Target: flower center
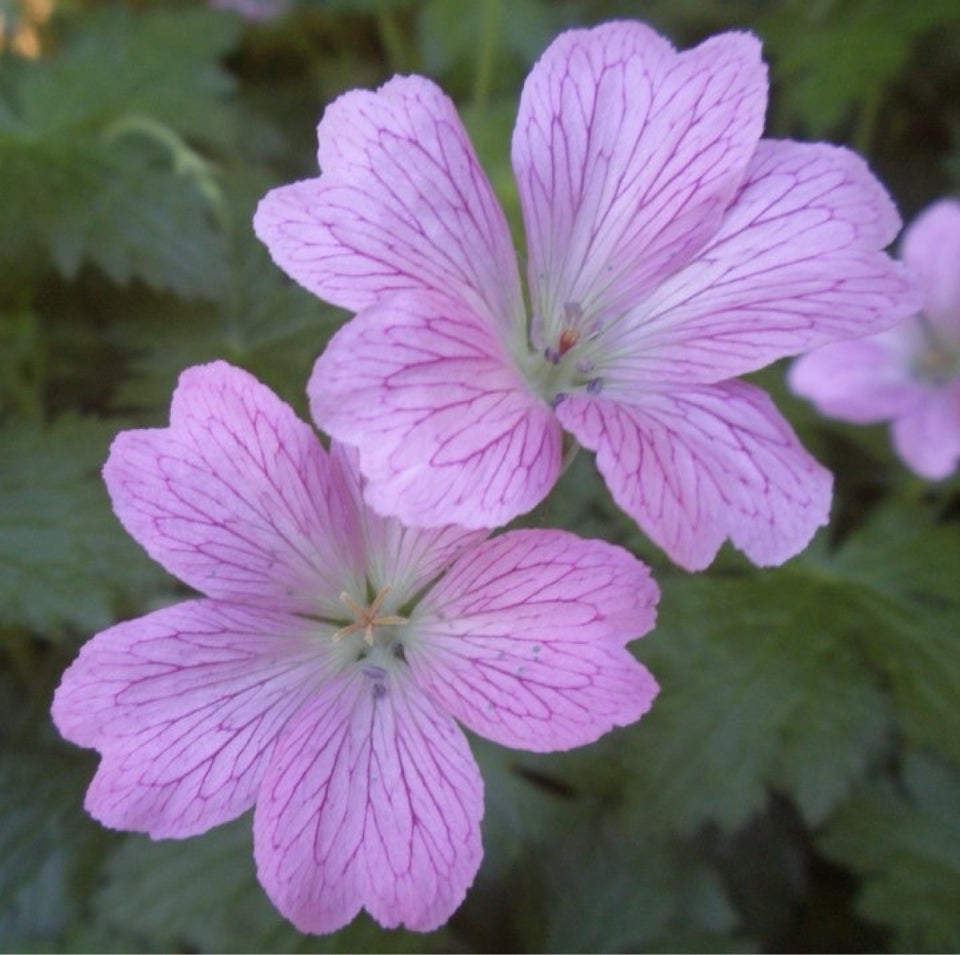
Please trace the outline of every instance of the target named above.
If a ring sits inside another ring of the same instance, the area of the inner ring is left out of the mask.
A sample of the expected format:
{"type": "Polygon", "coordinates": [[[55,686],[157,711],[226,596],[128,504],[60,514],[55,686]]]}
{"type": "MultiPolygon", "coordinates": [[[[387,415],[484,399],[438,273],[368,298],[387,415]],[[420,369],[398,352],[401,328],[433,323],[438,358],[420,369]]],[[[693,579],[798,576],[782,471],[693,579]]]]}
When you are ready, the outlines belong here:
{"type": "Polygon", "coordinates": [[[578,303],[571,302],[564,305],[562,324],[544,324],[541,341],[547,341],[542,347],[534,340],[530,351],[521,362],[523,373],[535,391],[554,406],[570,395],[575,393],[598,394],[602,386],[601,378],[596,375],[593,355],[594,333],[583,334],[583,312],[578,303]]]}
{"type": "Polygon", "coordinates": [[[341,628],[334,633],[332,638],[334,642],[338,642],[348,635],[356,632],[363,631],[365,643],[372,648],[374,644],[374,631],[377,626],[401,625],[407,623],[407,618],[395,614],[380,615],[380,608],[391,587],[385,585],[376,595],[371,604],[367,607],[362,606],[346,591],[339,593],[339,599],[354,616],[353,622],[341,628]]]}
{"type": "Polygon", "coordinates": [[[915,365],[915,371],[918,377],[932,384],[944,384],[958,373],[958,356],[941,349],[931,348],[922,353],[917,359],[915,365]]]}
{"type": "Polygon", "coordinates": [[[913,357],[912,370],[915,377],[921,381],[934,386],[942,386],[960,374],[960,344],[948,340],[939,332],[921,314],[919,324],[922,336],[922,345],[913,357]]]}

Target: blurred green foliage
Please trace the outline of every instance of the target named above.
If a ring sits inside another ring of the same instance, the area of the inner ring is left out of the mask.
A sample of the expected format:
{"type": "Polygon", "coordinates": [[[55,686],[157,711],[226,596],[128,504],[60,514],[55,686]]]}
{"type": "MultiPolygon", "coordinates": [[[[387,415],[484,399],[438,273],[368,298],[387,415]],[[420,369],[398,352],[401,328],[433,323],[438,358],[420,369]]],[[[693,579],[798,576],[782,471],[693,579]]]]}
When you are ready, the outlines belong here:
{"type": "MultiPolygon", "coordinates": [[[[825,421],[783,393],[779,367],[762,375],[805,441],[837,475],[835,518],[807,552],[778,570],[756,570],[726,551],[710,571],[692,578],[672,568],[613,507],[588,458],[579,459],[548,502],[527,520],[618,541],[651,562],[663,589],[659,627],[636,648],[661,681],[662,695],[646,719],[579,751],[537,757],[474,741],[487,785],[484,865],[465,904],[444,929],[427,937],[381,930],[364,916],[331,938],[301,937],[275,913],[255,882],[248,818],[190,841],[160,843],[100,829],[81,809],[95,759],[60,742],[48,719],[49,700],[59,675],[93,631],[179,597],[183,590],[139,552],[113,517],[98,474],[112,435],[122,428],[163,423],[177,374],[190,364],[220,356],[254,371],[303,413],[309,366],[344,316],[284,279],[252,236],[250,220],[257,198],[270,186],[315,172],[314,128],[325,104],[347,87],[374,86],[398,70],[431,74],[455,97],[515,229],[519,220],[507,149],[520,83],[539,53],[563,27],[640,16],[684,46],[722,28],[751,29],[762,37],[771,69],[770,135],[848,142],[868,155],[908,217],[932,199],[960,188],[960,0],[717,0],[476,0],[290,0],[284,16],[258,24],[196,3],[62,1],[36,30],[40,57],[0,50],[0,629],[0,950],[9,951],[846,951],[960,949],[960,481],[922,485],[894,460],[882,428],[853,428],[825,421]]],[[[33,4],[2,0],[0,12],[9,30],[28,26],[33,4]]]]}

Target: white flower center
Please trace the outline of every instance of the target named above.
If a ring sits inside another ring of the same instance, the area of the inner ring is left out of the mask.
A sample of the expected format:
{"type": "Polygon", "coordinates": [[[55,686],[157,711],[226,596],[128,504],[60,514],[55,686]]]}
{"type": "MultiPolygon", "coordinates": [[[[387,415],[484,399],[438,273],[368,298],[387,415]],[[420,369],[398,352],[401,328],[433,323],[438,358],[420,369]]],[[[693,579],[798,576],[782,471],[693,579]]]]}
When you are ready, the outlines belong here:
{"type": "Polygon", "coordinates": [[[602,379],[595,374],[594,343],[597,334],[584,331],[583,312],[578,303],[572,302],[564,305],[562,322],[543,322],[540,328],[533,331],[531,346],[519,361],[522,372],[534,391],[554,406],[572,394],[598,394],[602,387],[602,379]]]}
{"type": "Polygon", "coordinates": [[[341,667],[345,669],[356,667],[370,682],[370,689],[376,701],[387,694],[387,678],[398,666],[406,663],[406,651],[402,634],[396,631],[408,624],[408,618],[395,613],[382,612],[383,603],[391,590],[391,586],[384,586],[366,607],[345,590],[338,597],[353,616],[353,621],[339,628],[332,636],[332,641],[339,648],[337,652],[341,667]]]}

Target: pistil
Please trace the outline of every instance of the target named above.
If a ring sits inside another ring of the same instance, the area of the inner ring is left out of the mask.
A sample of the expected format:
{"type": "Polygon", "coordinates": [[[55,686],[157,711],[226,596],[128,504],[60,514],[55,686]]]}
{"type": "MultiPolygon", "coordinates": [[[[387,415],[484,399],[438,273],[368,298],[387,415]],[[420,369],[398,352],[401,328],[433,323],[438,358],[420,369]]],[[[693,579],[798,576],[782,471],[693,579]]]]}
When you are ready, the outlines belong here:
{"type": "Polygon", "coordinates": [[[363,630],[365,643],[372,648],[374,644],[374,628],[378,626],[399,625],[406,623],[408,618],[397,615],[379,615],[380,607],[391,588],[385,585],[377,594],[369,607],[364,608],[346,591],[339,593],[339,599],[351,612],[354,616],[354,621],[336,631],[333,635],[333,639],[336,643],[349,634],[363,630]]]}

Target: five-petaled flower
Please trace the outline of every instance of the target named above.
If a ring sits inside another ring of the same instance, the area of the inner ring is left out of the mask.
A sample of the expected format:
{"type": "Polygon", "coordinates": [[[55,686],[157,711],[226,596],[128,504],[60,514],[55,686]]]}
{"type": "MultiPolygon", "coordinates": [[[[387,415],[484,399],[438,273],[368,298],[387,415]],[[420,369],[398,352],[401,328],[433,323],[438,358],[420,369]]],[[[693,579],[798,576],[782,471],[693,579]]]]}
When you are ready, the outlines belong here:
{"type": "Polygon", "coordinates": [[[900,267],[881,251],[895,237],[900,220],[887,194],[859,157],[840,147],[761,139],[768,84],[755,37],[740,33],[721,34],[683,53],[640,22],[617,22],[562,34],[535,65],[523,90],[511,147],[527,241],[528,309],[507,224],[452,104],[432,82],[420,77],[396,77],[375,92],[349,91],[328,108],[318,129],[321,177],[278,188],[263,198],[254,226],[280,266],[311,291],[359,314],[335,335],[316,365],[309,387],[314,417],[334,437],[358,448],[371,506],[416,525],[496,526],[533,507],[549,492],[561,469],[564,429],[591,450],[616,502],[678,563],[692,570],[707,566],[726,537],[758,564],[776,564],[801,549],[828,516],[831,476],[808,455],[764,392],[734,377],[823,344],[880,330],[914,311],[918,295],[900,267]]]}
{"type": "Polygon", "coordinates": [[[914,317],[887,331],[855,341],[831,344],[799,359],[790,370],[789,381],[793,391],[811,400],[822,413],[846,421],[862,424],[891,421],[894,447],[904,462],[916,473],[928,479],[944,479],[955,470],[960,459],[960,200],[943,198],[924,211],[903,234],[901,259],[918,278],[924,294],[922,309],[914,317]]]}
{"type": "Polygon", "coordinates": [[[174,395],[169,428],[121,432],[103,472],[119,519],[155,560],[204,595],[110,628],[89,641],[64,676],[52,706],[56,725],[69,741],[99,750],[102,759],[85,801],[89,812],[108,826],[176,838],[197,834],[254,808],[254,842],[259,878],[277,907],[303,931],[329,932],[350,921],[363,906],[382,924],[426,931],[444,922],[460,903],[479,865],[483,783],[456,719],[475,732],[508,746],[543,751],[577,746],[641,717],[657,693],[655,681],[625,646],[653,626],[657,589],[643,563],[614,545],[561,531],[516,530],[495,538],[461,528],[409,529],[365,506],[352,451],[335,445],[328,454],[312,430],[269,390],[243,371],[219,363],[186,370],[174,395]]]}

